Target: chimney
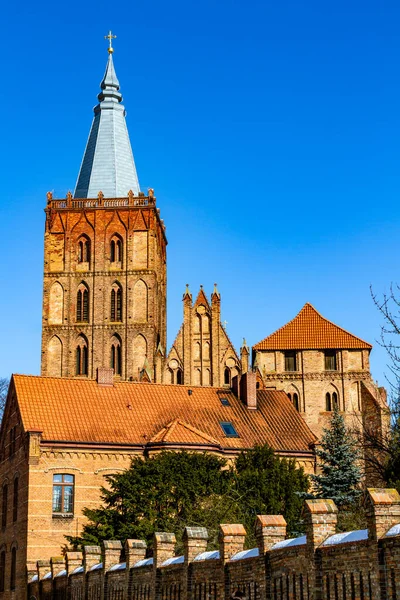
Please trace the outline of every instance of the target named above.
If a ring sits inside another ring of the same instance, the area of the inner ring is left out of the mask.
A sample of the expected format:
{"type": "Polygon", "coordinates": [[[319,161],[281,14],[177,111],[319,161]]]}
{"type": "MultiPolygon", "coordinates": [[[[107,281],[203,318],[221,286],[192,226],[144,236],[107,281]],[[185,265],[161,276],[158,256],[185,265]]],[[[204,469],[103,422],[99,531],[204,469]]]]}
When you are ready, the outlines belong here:
{"type": "Polygon", "coordinates": [[[248,409],[253,410],[257,409],[257,395],[256,382],[257,376],[255,371],[249,371],[243,374],[240,380],[240,398],[246,405],[248,409]]]}
{"type": "Polygon", "coordinates": [[[99,367],[97,370],[97,382],[99,386],[108,387],[114,386],[113,385],[114,370],[111,368],[103,367],[99,367]]]}

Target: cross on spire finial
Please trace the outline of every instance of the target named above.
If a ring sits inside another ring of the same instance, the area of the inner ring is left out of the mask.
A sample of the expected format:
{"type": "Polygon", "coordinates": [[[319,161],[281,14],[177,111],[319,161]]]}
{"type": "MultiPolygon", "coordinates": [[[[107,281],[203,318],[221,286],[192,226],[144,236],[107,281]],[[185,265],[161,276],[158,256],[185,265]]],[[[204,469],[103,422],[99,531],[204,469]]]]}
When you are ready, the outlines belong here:
{"type": "Polygon", "coordinates": [[[108,53],[112,54],[114,52],[114,48],[112,46],[112,40],[116,38],[117,36],[112,34],[112,33],[111,29],[108,34],[109,35],[104,36],[104,38],[109,40],[109,44],[108,53]]]}

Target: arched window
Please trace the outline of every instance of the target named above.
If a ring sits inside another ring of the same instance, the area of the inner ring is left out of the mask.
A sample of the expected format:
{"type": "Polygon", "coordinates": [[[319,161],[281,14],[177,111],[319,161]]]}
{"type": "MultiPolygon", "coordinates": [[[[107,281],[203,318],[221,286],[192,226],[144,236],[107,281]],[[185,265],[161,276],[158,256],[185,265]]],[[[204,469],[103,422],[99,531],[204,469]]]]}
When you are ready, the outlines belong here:
{"type": "Polygon", "coordinates": [[[287,395],[291,402],[292,399],[292,395],[293,394],[289,393],[287,395]]]}
{"type": "Polygon", "coordinates": [[[8,484],[4,484],[2,490],[2,528],[5,528],[7,524],[8,501],[8,484]]]}
{"type": "Polygon", "coordinates": [[[178,369],[176,375],[176,383],[180,385],[183,383],[183,373],[181,369],[178,369]]]}
{"type": "Polygon", "coordinates": [[[17,548],[13,547],[11,553],[11,561],[10,582],[10,590],[15,590],[16,584],[16,549],[17,548]]]}
{"type": "Polygon", "coordinates": [[[86,285],[83,281],[78,287],[77,296],[77,300],[76,321],[79,322],[89,322],[89,292],[86,285]]]}
{"type": "Polygon", "coordinates": [[[295,393],[293,395],[293,404],[297,411],[299,411],[299,400],[298,395],[299,394],[295,393]]]}
{"type": "Polygon", "coordinates": [[[74,475],[66,474],[55,474],[53,477],[52,514],[65,514],[72,515],[74,510],[74,475]]]}
{"type": "Polygon", "coordinates": [[[112,287],[111,292],[110,317],[112,322],[122,322],[122,289],[119,283],[115,282],[112,287]]]}
{"type": "Polygon", "coordinates": [[[88,375],[88,343],[86,339],[83,335],[79,335],[76,350],[76,375],[88,375]]]}
{"type": "Polygon", "coordinates": [[[338,397],[336,392],[333,392],[332,397],[332,407],[333,409],[337,409],[339,408],[338,403],[338,397]]]}
{"type": "Polygon", "coordinates": [[[86,236],[84,235],[79,238],[78,243],[78,263],[81,263],[90,262],[90,239],[86,236]]]}
{"type": "Polygon", "coordinates": [[[331,395],[328,391],[326,394],[326,411],[332,411],[332,406],[331,395]]]}
{"type": "Polygon", "coordinates": [[[122,375],[122,347],[121,340],[118,335],[114,335],[111,342],[111,350],[110,365],[113,370],[115,375],[122,375]]]}
{"type": "Polygon", "coordinates": [[[6,554],[5,550],[2,550],[0,554],[0,592],[4,592],[5,586],[5,568],[6,554]]]}
{"type": "Polygon", "coordinates": [[[231,373],[229,367],[225,367],[224,372],[224,384],[229,385],[230,385],[231,379],[231,373]]]}
{"type": "Polygon", "coordinates": [[[118,263],[122,262],[123,258],[123,249],[122,242],[121,238],[117,235],[114,235],[111,240],[110,243],[110,262],[113,263],[118,263]]]}
{"type": "Polygon", "coordinates": [[[19,490],[19,479],[17,476],[14,480],[13,489],[13,522],[16,522],[18,517],[18,510],[19,490]]]}

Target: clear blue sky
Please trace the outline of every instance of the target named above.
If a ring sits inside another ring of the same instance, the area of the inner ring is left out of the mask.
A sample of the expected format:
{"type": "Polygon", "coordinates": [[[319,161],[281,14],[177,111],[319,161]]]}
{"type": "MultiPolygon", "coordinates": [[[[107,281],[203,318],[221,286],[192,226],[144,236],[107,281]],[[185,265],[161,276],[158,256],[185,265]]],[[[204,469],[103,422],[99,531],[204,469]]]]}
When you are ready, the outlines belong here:
{"type": "Polygon", "coordinates": [[[195,295],[201,283],[209,294],[215,280],[221,292],[223,316],[232,339],[238,348],[244,335],[251,346],[295,316],[305,302],[309,301],[326,317],[375,345],[372,357],[373,376],[383,383],[387,356],[374,342],[379,336],[380,319],[369,296],[370,283],[378,293],[387,290],[391,281],[399,281],[400,113],[400,6],[399,2],[339,1],[221,1],[72,2],[8,3],[2,8],[1,175],[0,253],[2,274],[0,376],[8,376],[12,372],[39,373],[45,192],[52,189],[58,198],[74,188],[107,58],[105,35],[111,27],[117,35],[114,60],[128,114],[127,121],[142,189],[154,187],[168,234],[168,341],[172,343],[182,318],[181,298],[187,281],[195,295]]]}

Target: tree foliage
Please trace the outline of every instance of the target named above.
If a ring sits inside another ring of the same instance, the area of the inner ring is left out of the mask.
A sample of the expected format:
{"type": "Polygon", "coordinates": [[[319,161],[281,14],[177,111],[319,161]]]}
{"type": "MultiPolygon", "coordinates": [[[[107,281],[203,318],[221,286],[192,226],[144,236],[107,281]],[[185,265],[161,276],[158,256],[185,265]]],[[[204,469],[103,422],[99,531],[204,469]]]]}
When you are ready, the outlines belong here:
{"type": "Polygon", "coordinates": [[[321,474],[311,476],[314,486],[314,497],[333,499],[338,508],[346,508],[354,504],[360,494],[361,471],[359,465],[360,454],[356,447],[356,441],[346,428],[343,417],[335,406],[329,428],[323,430],[320,447],[315,450],[320,463],[321,474]]]}
{"type": "Polygon", "coordinates": [[[81,537],[66,537],[75,548],[85,544],[96,544],[105,539],[145,539],[150,546],[156,530],[176,533],[179,548],[184,526],[206,526],[209,532],[210,547],[216,547],[219,523],[243,523],[251,535],[256,514],[285,514],[290,526],[295,528],[300,520],[301,502],[297,494],[308,489],[308,479],[301,469],[296,468],[294,462],[280,459],[267,447],[257,447],[253,450],[238,456],[236,470],[227,464],[225,460],[206,453],[163,452],[153,457],[135,458],[127,471],[106,477],[108,486],[101,489],[102,506],[95,509],[85,509],[84,513],[88,520],[81,537]]]}

